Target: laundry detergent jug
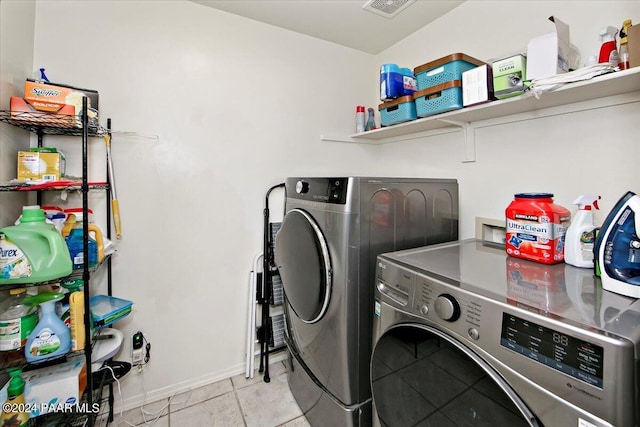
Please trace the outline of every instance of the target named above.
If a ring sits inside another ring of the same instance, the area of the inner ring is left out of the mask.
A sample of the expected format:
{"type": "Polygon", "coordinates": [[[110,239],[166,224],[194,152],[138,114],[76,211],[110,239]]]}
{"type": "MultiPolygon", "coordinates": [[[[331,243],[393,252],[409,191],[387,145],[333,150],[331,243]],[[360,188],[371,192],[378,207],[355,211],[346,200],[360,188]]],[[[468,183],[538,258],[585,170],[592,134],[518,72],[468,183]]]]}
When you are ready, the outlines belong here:
{"type": "MultiPolygon", "coordinates": [[[[84,232],[83,225],[84,219],[82,209],[76,208],[64,210],[68,217],[62,231],[62,235],[65,239],[71,258],[74,270],[82,269],[84,264],[84,232]]],[[[89,267],[95,267],[104,257],[104,247],[102,233],[99,227],[96,224],[88,223],[89,236],[88,243],[89,253],[88,257],[89,267]]],[[[90,209],[87,213],[91,214],[90,209]]]]}
{"type": "Polygon", "coordinates": [[[46,222],[44,210],[30,207],[24,209],[19,224],[0,229],[0,285],[7,284],[18,284],[42,282],[68,276],[72,271],[71,259],[65,242],[60,233],[56,230],[54,225],[46,222]]]}

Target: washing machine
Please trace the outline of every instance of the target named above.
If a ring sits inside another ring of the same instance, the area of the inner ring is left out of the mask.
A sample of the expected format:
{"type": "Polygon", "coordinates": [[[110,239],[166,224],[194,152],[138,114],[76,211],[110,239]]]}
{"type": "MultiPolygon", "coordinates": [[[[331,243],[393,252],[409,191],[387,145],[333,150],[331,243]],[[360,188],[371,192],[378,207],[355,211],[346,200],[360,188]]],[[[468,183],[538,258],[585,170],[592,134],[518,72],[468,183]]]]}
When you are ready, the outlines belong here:
{"type": "Polygon", "coordinates": [[[600,281],[590,269],[581,269],[564,264],[546,265],[509,257],[501,247],[475,240],[464,241],[380,255],[377,263],[374,318],[374,346],[371,362],[371,378],[374,409],[374,426],[544,426],[548,427],[639,426],[639,383],[640,301],[603,290],[600,281]]]}
{"type": "Polygon", "coordinates": [[[314,178],[290,178],[286,180],[285,215],[275,241],[275,259],[282,281],[285,298],[285,340],[290,356],[289,385],[293,395],[312,426],[366,426],[371,424],[371,393],[369,381],[369,364],[371,352],[374,278],[377,254],[385,252],[455,240],[458,236],[458,198],[457,181],[449,179],[424,179],[356,177],[314,178]]]}

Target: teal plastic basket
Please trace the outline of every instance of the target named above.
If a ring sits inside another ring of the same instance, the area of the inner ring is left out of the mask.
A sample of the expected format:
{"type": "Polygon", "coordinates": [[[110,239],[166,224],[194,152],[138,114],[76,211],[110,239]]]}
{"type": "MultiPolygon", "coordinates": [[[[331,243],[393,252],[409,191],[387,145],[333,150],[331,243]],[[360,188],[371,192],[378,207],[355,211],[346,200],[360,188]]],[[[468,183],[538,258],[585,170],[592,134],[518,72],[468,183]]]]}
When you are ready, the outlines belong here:
{"type": "Polygon", "coordinates": [[[414,100],[416,107],[416,112],[418,117],[426,117],[463,108],[462,86],[460,80],[454,80],[414,93],[414,100]]]}
{"type": "Polygon", "coordinates": [[[395,100],[380,104],[378,107],[381,119],[381,127],[389,126],[417,119],[416,107],[412,96],[405,96],[395,100]]]}
{"type": "Polygon", "coordinates": [[[415,68],[414,73],[416,77],[418,91],[423,90],[453,80],[461,80],[463,72],[467,71],[481,65],[485,65],[485,63],[462,53],[456,53],[422,65],[415,68]]]}

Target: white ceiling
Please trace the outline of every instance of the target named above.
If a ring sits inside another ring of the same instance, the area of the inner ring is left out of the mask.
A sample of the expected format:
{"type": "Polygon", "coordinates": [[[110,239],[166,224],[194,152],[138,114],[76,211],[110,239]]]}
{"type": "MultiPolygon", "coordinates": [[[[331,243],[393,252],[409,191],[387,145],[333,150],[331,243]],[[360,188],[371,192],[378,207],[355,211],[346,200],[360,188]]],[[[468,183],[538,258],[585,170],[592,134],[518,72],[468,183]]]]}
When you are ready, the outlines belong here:
{"type": "Polygon", "coordinates": [[[390,19],[362,9],[367,0],[192,0],[197,3],[210,7],[325,40],[372,54],[377,54],[460,5],[464,0],[417,0],[390,19]]]}

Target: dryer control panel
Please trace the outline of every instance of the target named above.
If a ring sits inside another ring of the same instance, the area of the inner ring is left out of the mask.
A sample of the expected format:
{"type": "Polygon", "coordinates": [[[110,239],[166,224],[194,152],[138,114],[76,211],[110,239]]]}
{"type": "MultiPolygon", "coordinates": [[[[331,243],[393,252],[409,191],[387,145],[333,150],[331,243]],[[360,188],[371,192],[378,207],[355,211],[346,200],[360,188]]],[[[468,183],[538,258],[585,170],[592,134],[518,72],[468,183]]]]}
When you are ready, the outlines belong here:
{"type": "Polygon", "coordinates": [[[345,204],[347,199],[348,183],[348,178],[288,178],[286,182],[287,198],[306,200],[316,202],[336,204],[345,204]]]}

